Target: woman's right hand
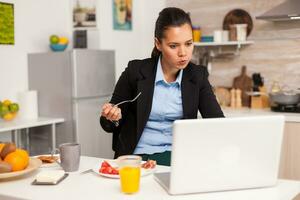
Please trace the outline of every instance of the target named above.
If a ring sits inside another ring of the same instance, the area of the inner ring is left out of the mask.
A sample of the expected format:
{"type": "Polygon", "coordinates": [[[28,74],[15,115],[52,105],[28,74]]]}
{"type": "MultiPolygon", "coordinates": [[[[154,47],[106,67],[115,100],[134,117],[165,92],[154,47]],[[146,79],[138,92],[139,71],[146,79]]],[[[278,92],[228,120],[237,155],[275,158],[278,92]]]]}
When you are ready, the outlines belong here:
{"type": "Polygon", "coordinates": [[[107,120],[114,121],[118,121],[122,118],[121,109],[119,107],[112,105],[114,104],[109,103],[105,103],[102,107],[102,108],[101,116],[105,117],[107,120]]]}

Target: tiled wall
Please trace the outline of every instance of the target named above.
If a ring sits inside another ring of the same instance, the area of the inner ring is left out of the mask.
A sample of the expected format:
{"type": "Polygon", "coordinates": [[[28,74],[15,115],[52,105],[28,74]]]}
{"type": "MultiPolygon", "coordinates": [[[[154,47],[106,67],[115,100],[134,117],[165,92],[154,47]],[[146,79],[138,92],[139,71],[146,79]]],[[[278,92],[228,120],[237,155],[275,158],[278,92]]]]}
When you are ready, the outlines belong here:
{"type": "Polygon", "coordinates": [[[255,72],[260,72],[265,79],[265,83],[268,89],[274,80],[278,80],[282,84],[290,86],[292,88],[300,88],[300,21],[278,22],[272,22],[260,20],[256,20],[255,16],[259,15],[286,0],[196,0],[167,0],[167,6],[172,6],[179,7],[190,13],[194,24],[201,26],[203,34],[208,35],[213,35],[213,31],[222,29],[222,25],[224,17],[230,10],[238,8],[246,10],[251,16],[253,21],[254,27],[248,39],[254,41],[254,44],[242,48],[240,55],[233,58],[214,59],[212,63],[212,69],[210,78],[211,82],[214,86],[225,86],[230,87],[235,76],[239,75],[240,71],[242,65],[246,65],[248,70],[248,76],[255,72]]]}

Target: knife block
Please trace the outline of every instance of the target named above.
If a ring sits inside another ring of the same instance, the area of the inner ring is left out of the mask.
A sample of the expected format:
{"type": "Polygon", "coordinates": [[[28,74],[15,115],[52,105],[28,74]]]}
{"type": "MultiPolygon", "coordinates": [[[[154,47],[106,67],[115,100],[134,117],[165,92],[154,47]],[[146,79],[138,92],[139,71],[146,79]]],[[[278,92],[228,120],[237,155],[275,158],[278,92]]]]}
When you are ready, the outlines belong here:
{"type": "Polygon", "coordinates": [[[270,106],[269,103],[269,99],[267,95],[266,94],[266,89],[264,86],[260,87],[259,86],[259,91],[263,94],[259,96],[251,96],[251,108],[266,108],[270,106]]]}
{"type": "Polygon", "coordinates": [[[255,109],[259,109],[263,108],[263,103],[262,96],[251,96],[251,108],[255,109]]]}

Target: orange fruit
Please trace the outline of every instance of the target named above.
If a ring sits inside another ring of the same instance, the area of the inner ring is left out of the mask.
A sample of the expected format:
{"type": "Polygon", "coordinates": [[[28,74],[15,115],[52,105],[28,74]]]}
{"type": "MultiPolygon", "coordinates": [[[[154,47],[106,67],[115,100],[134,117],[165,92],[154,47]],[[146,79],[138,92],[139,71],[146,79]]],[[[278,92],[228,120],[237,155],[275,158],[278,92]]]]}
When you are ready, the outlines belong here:
{"type": "Polygon", "coordinates": [[[26,159],[24,159],[24,157],[17,152],[16,151],[11,153],[10,153],[5,157],[4,161],[8,163],[12,166],[12,171],[20,171],[26,168],[27,167],[26,163],[26,159]]]}
{"type": "Polygon", "coordinates": [[[26,166],[26,168],[29,163],[29,155],[27,151],[26,150],[17,148],[15,152],[23,157],[23,158],[25,162],[26,166]]]}

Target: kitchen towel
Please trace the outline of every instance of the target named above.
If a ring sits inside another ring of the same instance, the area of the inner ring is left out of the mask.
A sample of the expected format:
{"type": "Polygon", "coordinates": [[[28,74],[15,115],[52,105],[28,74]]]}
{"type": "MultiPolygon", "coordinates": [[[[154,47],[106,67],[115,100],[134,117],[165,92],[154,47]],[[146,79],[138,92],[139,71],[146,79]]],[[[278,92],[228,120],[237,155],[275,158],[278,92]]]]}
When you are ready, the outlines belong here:
{"type": "Polygon", "coordinates": [[[20,119],[37,119],[38,117],[38,104],[37,95],[37,91],[31,90],[33,91],[29,91],[21,92],[18,94],[18,100],[20,108],[18,115],[20,119]]]}

